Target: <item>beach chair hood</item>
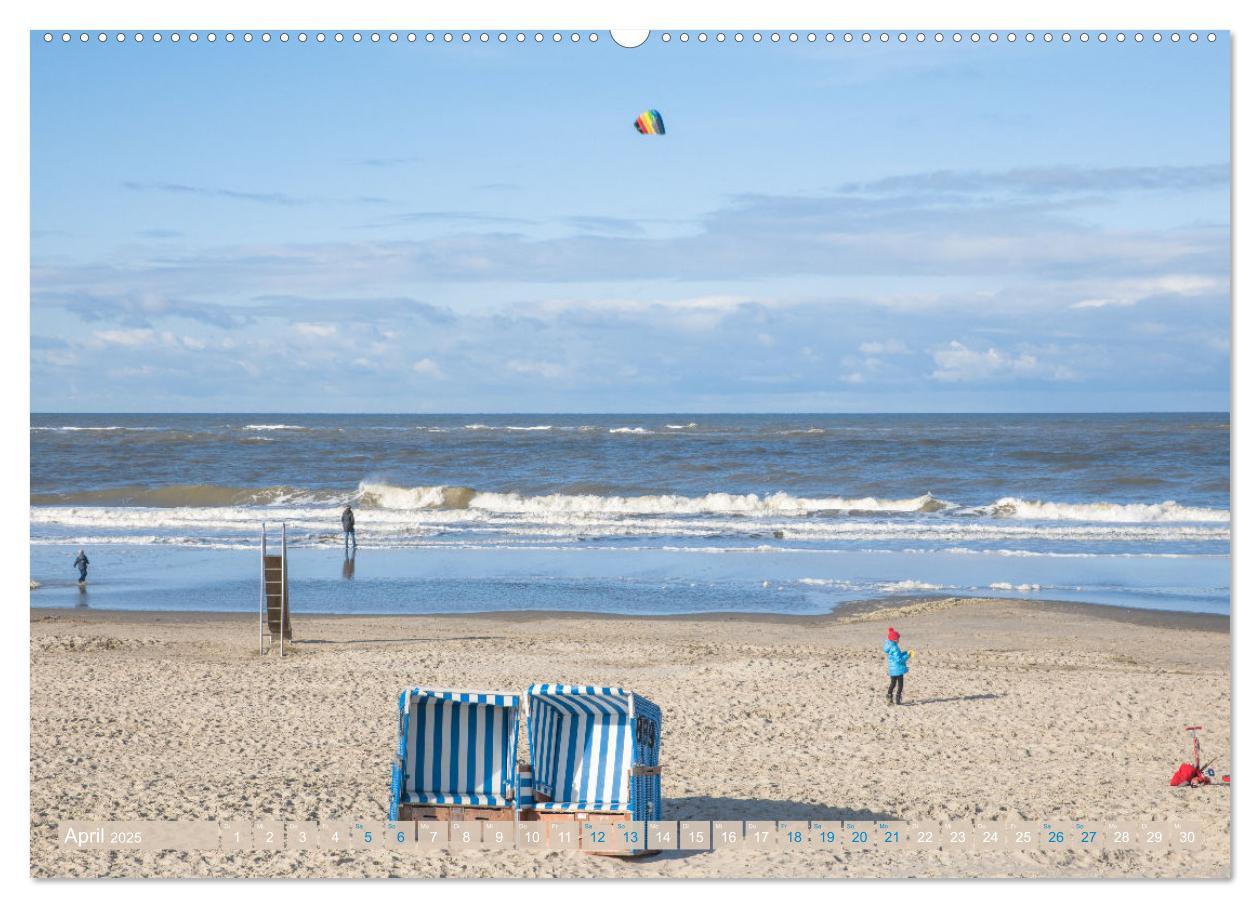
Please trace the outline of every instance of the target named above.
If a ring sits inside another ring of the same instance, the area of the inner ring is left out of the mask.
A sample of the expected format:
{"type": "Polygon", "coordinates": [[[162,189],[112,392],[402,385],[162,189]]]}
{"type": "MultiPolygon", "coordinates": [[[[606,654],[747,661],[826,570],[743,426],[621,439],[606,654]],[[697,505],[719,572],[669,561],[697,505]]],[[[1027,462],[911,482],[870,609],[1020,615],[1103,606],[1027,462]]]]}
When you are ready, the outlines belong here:
{"type": "Polygon", "coordinates": [[[431,805],[510,806],[514,803],[517,775],[517,734],[520,699],[519,694],[443,691],[415,688],[403,692],[399,699],[398,748],[392,772],[390,817],[397,820],[399,805],[431,805]]]}
{"type": "Polygon", "coordinates": [[[654,820],[660,817],[660,791],[659,760],[661,709],[646,698],[620,688],[550,684],[532,685],[526,696],[529,744],[533,771],[534,798],[540,809],[630,811],[636,820],[654,820]]]}

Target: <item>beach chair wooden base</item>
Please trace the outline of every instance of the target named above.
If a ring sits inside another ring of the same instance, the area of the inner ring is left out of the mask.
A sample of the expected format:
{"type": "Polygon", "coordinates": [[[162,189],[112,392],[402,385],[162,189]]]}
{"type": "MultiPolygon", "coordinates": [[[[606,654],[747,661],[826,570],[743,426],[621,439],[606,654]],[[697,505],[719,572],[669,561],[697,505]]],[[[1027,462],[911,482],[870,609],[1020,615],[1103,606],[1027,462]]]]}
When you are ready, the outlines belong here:
{"type": "Polygon", "coordinates": [[[458,805],[399,805],[399,820],[426,820],[443,822],[454,821],[491,821],[510,822],[515,819],[515,810],[512,806],[498,807],[458,805]]]}
{"type": "MultiPolygon", "coordinates": [[[[523,807],[520,812],[520,821],[577,822],[580,828],[583,823],[613,824],[634,822],[633,814],[628,811],[545,810],[540,810],[529,807],[523,807]]],[[[592,855],[626,858],[639,858],[659,854],[660,850],[639,850],[634,852],[618,851],[584,851],[592,855]]],[[[579,849],[583,845],[579,839],[579,849]]]]}

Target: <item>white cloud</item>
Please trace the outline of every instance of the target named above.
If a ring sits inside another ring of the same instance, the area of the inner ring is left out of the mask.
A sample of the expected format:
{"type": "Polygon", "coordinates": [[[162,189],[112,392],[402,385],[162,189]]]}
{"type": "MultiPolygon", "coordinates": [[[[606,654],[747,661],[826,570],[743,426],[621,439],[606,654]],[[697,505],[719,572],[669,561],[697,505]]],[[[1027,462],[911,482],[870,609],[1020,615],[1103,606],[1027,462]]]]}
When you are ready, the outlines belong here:
{"type": "Polygon", "coordinates": [[[144,378],[152,375],[156,372],[153,367],[148,364],[144,365],[118,368],[107,370],[107,375],[112,378],[119,379],[144,378]]]}
{"type": "Polygon", "coordinates": [[[412,370],[419,374],[434,378],[443,378],[444,374],[439,364],[430,358],[426,357],[413,363],[412,370]]]}
{"type": "Polygon", "coordinates": [[[1039,378],[1057,381],[1073,380],[1076,376],[1074,372],[1066,366],[1043,361],[1034,353],[1028,350],[1012,353],[991,346],[983,350],[974,350],[956,340],[932,353],[937,368],[930,374],[933,379],[944,382],[970,382],[994,379],[999,380],[1015,378],[1039,378]]]}
{"type": "Polygon", "coordinates": [[[859,347],[860,352],[869,356],[888,354],[900,354],[909,353],[909,348],[901,341],[894,338],[882,341],[869,341],[862,343],[859,347]]]}
{"type": "Polygon", "coordinates": [[[1227,282],[1217,278],[1202,275],[1182,274],[1170,274],[1148,279],[1112,282],[1104,286],[1101,294],[1074,302],[1069,308],[1078,309],[1090,309],[1111,306],[1131,307],[1144,299],[1156,296],[1197,296],[1226,290],[1227,282]]]}
{"type": "Polygon", "coordinates": [[[337,329],[335,325],[320,323],[313,323],[299,322],[294,325],[294,330],[299,334],[308,337],[325,338],[334,337],[337,333],[337,329]]]}
{"type": "Polygon", "coordinates": [[[545,378],[556,378],[563,374],[564,368],[558,364],[544,361],[523,360],[513,359],[505,363],[506,368],[515,373],[526,375],[534,375],[545,378]]]}
{"type": "Polygon", "coordinates": [[[710,295],[697,297],[666,299],[612,298],[594,299],[554,299],[542,301],[531,307],[539,314],[567,314],[575,310],[603,313],[641,313],[661,310],[675,312],[694,312],[729,313],[750,302],[749,298],[723,295],[710,295]]]}
{"type": "MultiPolygon", "coordinates": [[[[670,299],[612,298],[588,299],[555,299],[543,300],[528,307],[528,313],[545,318],[562,316],[579,319],[586,318],[614,317],[628,319],[647,319],[659,324],[667,324],[675,329],[692,333],[703,333],[715,330],[724,320],[754,303],[749,298],[721,295],[670,299]]],[[[758,302],[758,306],[774,305],[758,302]]]]}
{"type": "Polygon", "coordinates": [[[37,358],[50,365],[57,366],[71,366],[76,365],[79,361],[78,355],[73,352],[64,350],[47,350],[41,352],[37,358]]]}
{"type": "Polygon", "coordinates": [[[148,344],[155,340],[157,334],[150,328],[137,328],[135,329],[110,329],[94,331],[93,336],[98,345],[112,345],[130,347],[136,347],[148,344]]]}
{"type": "Polygon", "coordinates": [[[149,328],[134,328],[130,329],[110,329],[95,331],[87,346],[98,348],[104,346],[120,346],[134,348],[144,346],[159,346],[179,350],[200,350],[205,348],[205,342],[197,338],[186,336],[179,336],[170,331],[159,332],[149,328]]]}

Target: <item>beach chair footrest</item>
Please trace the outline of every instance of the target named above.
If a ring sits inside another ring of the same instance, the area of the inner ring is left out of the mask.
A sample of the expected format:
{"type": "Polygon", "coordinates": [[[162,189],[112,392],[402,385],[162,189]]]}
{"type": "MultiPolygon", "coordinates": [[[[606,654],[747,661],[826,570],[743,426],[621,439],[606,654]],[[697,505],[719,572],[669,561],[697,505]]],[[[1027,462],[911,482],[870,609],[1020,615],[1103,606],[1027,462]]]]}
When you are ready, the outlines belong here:
{"type": "Polygon", "coordinates": [[[496,807],[465,805],[410,805],[404,804],[399,806],[399,820],[427,820],[443,822],[450,821],[512,821],[515,817],[515,808],[511,806],[496,807]]]}

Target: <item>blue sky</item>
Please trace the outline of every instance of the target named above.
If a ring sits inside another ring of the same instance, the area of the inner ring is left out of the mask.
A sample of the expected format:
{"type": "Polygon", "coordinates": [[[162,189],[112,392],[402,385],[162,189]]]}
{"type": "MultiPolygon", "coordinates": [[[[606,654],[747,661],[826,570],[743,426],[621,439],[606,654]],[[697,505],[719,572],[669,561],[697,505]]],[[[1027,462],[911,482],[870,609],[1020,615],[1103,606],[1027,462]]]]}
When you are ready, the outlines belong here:
{"type": "Polygon", "coordinates": [[[1229,113],[1227,41],[1172,44],[788,45],[655,42],[630,51],[612,44],[297,44],[47,44],[32,36],[32,409],[39,411],[304,411],[347,412],[1158,410],[1229,408],[1229,113]],[[661,110],[669,134],[642,138],[631,123],[648,106],[661,110]]]}

